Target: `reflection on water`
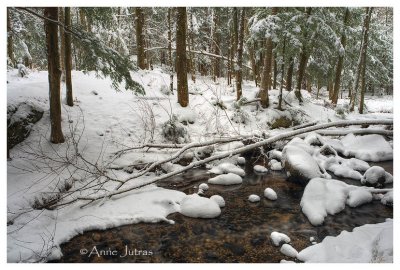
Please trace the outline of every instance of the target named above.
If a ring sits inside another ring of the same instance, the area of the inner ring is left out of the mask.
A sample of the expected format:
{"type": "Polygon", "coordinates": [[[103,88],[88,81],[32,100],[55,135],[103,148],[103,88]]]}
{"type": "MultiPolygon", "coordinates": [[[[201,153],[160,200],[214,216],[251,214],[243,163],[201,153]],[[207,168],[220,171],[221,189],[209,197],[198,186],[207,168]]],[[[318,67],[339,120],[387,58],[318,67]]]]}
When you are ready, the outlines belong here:
{"type": "MultiPolygon", "coordinates": [[[[128,225],[102,231],[97,230],[88,232],[75,237],[67,243],[62,245],[63,258],[59,262],[278,262],[282,259],[291,259],[281,254],[278,249],[271,244],[269,236],[272,231],[278,231],[287,234],[292,240],[292,244],[298,251],[312,244],[308,241],[312,235],[319,243],[326,235],[337,235],[343,230],[351,230],[355,227],[370,223],[378,223],[393,216],[392,208],[383,206],[378,200],[357,208],[346,207],[344,211],[334,216],[328,216],[323,226],[315,227],[311,225],[301,211],[300,202],[304,188],[298,184],[287,182],[282,172],[270,172],[264,175],[257,175],[252,170],[252,166],[247,166],[246,171],[246,176],[242,185],[230,186],[225,187],[212,185],[205,195],[209,197],[215,194],[221,195],[226,200],[226,207],[222,209],[222,213],[218,218],[206,220],[185,217],[178,213],[172,214],[167,218],[175,220],[175,225],[162,223],[152,224],[140,224],[128,225]],[[89,250],[96,245],[98,250],[118,250],[118,255],[92,256],[80,255],[80,249],[85,248],[89,250]],[[263,192],[266,187],[274,188],[278,195],[278,201],[272,201],[263,198],[263,192]],[[263,199],[258,203],[251,203],[246,200],[250,194],[258,194],[263,199]],[[130,255],[123,257],[126,247],[132,251],[130,255]],[[153,255],[143,255],[143,250],[152,251],[153,255]]],[[[197,191],[194,186],[206,181],[209,177],[205,169],[195,169],[190,172],[158,184],[162,187],[177,189],[189,194],[197,191]]],[[[384,167],[388,171],[392,173],[392,161],[376,164],[384,167]]],[[[345,180],[350,184],[359,185],[359,181],[345,180]]]]}

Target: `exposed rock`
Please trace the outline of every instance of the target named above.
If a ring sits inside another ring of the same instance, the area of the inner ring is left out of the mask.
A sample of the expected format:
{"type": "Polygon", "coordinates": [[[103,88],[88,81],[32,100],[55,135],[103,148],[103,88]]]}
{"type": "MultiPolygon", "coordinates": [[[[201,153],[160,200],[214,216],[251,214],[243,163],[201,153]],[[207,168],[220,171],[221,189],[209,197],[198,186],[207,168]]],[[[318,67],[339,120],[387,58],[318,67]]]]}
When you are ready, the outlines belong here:
{"type": "Polygon", "coordinates": [[[43,114],[43,110],[40,108],[31,104],[23,102],[15,106],[8,106],[7,111],[7,141],[8,149],[12,148],[19,143],[20,143],[28,137],[34,124],[42,118],[43,114]]]}

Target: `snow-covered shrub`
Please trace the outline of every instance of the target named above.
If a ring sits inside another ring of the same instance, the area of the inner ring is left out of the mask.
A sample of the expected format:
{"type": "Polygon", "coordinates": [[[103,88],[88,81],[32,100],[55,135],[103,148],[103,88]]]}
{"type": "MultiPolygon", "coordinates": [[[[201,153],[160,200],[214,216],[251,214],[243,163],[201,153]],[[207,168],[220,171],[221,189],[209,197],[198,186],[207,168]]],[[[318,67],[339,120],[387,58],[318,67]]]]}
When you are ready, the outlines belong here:
{"type": "Polygon", "coordinates": [[[234,113],[231,118],[232,121],[238,124],[244,124],[248,123],[250,118],[249,114],[245,111],[241,109],[236,109],[234,113]]]}
{"type": "Polygon", "coordinates": [[[26,66],[21,63],[18,63],[17,65],[18,71],[18,75],[22,77],[24,77],[28,75],[28,72],[26,66]]]}
{"type": "Polygon", "coordinates": [[[162,134],[165,139],[171,141],[175,143],[186,143],[190,141],[189,135],[187,130],[185,126],[180,123],[179,123],[178,119],[176,115],[172,115],[171,118],[162,125],[162,134]]]}
{"type": "Polygon", "coordinates": [[[165,95],[169,95],[173,94],[170,90],[169,86],[168,86],[164,84],[162,84],[159,89],[161,93],[165,95]]]}
{"type": "Polygon", "coordinates": [[[347,114],[348,116],[349,110],[348,104],[343,104],[345,105],[337,105],[335,109],[335,115],[340,118],[342,119],[346,119],[347,114]]]}
{"type": "Polygon", "coordinates": [[[232,105],[234,109],[239,110],[240,110],[243,105],[248,102],[248,99],[246,97],[242,96],[238,101],[234,101],[232,105]]]}

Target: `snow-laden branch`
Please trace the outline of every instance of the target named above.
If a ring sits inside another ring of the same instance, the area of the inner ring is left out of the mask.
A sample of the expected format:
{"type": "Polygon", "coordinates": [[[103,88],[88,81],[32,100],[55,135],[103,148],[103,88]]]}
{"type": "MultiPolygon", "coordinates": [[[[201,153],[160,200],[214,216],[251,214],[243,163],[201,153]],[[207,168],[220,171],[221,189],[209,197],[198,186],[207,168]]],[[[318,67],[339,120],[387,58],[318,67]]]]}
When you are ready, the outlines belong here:
{"type": "MultiPolygon", "coordinates": [[[[190,50],[186,50],[187,53],[192,53],[199,54],[215,58],[221,59],[226,61],[230,61],[230,59],[224,56],[215,54],[205,51],[190,50]]],[[[160,50],[168,50],[168,47],[151,47],[153,48],[149,48],[145,49],[146,53],[147,51],[160,50]]],[[[241,65],[251,70],[253,69],[249,66],[244,64],[241,65]]],[[[236,63],[237,63],[237,60],[233,59],[231,60],[236,63]]],[[[172,50],[176,50],[176,48],[172,48],[172,50]]]]}
{"type": "MultiPolygon", "coordinates": [[[[208,163],[215,160],[219,160],[227,157],[239,154],[253,150],[257,148],[265,146],[281,140],[286,139],[306,133],[332,127],[341,127],[355,125],[393,125],[393,120],[374,120],[363,120],[341,121],[326,123],[282,133],[261,141],[235,149],[231,151],[212,156],[205,159],[194,162],[176,171],[165,174],[161,176],[146,180],[138,184],[123,188],[114,190],[105,194],[101,194],[82,197],[77,197],[68,201],[53,205],[56,207],[73,203],[80,200],[90,201],[86,205],[90,203],[134,190],[154,183],[184,172],[188,170],[208,163]]],[[[132,176],[122,181],[125,183],[132,179],[132,176]]],[[[167,162],[166,160],[157,162],[160,164],[167,162]]],[[[183,152],[183,148],[182,150],[178,152],[183,152]]],[[[180,156],[176,154],[173,156],[180,156]]],[[[169,158],[171,161],[173,158],[169,158]]]]}

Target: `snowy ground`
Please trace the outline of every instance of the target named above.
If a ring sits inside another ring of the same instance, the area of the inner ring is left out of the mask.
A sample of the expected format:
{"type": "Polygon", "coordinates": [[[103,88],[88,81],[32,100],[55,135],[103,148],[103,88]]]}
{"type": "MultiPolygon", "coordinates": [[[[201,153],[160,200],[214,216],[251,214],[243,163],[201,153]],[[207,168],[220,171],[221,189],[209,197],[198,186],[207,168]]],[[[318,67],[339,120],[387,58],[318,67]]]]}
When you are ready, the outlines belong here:
{"type": "MultiPolygon", "coordinates": [[[[133,74],[133,78],[144,85],[147,94],[143,98],[128,91],[116,91],[110,87],[111,83],[109,79],[96,78],[94,74],[85,75],[81,72],[73,72],[73,82],[75,105],[72,109],[64,104],[62,110],[64,135],[68,138],[81,133],[79,145],[82,153],[89,162],[97,164],[109,163],[113,166],[123,166],[154,161],[171,156],[174,150],[155,150],[130,152],[112,161],[109,157],[118,150],[147,143],[167,143],[161,135],[161,126],[175,114],[179,116],[180,121],[195,122],[187,125],[189,139],[192,143],[224,137],[242,135],[260,135],[264,133],[277,134],[284,129],[269,130],[268,124],[283,114],[276,109],[257,110],[255,105],[244,106],[243,113],[246,124],[235,123],[234,110],[235,94],[233,88],[226,85],[226,80],[222,79],[216,83],[207,78],[198,77],[195,84],[189,80],[190,103],[189,108],[181,108],[176,101],[176,95],[164,95],[169,83],[169,76],[160,69],[149,71],[143,71],[133,74]],[[225,106],[226,110],[214,104],[225,106]]],[[[28,101],[45,110],[43,117],[34,127],[30,136],[21,144],[12,149],[10,153],[12,160],[7,162],[8,176],[7,194],[8,228],[7,258],[9,262],[44,261],[61,256],[59,246],[63,242],[84,231],[97,228],[102,229],[137,222],[174,222],[166,219],[167,214],[181,211],[179,203],[187,196],[181,192],[168,190],[151,185],[118,197],[93,204],[83,209],[78,208],[83,203],[78,203],[66,206],[57,211],[43,210],[33,210],[32,205],[43,198],[43,194],[58,190],[63,184],[59,180],[75,174],[69,167],[54,173],[33,154],[42,152],[57,159],[57,154],[69,153],[71,145],[52,145],[43,138],[49,138],[48,83],[47,72],[33,72],[26,78],[18,78],[16,69],[7,73],[7,105],[28,101]]],[[[293,105],[283,113],[300,124],[311,121],[324,122],[342,120],[341,116],[328,107],[323,106],[323,101],[304,91],[305,102],[301,107],[296,103],[293,93],[284,92],[284,98],[293,105]]],[[[346,115],[346,119],[393,119],[393,103],[391,98],[367,97],[366,104],[371,113],[364,115],[356,113],[346,115]]],[[[258,91],[253,82],[244,82],[243,91],[245,97],[249,100],[253,99],[258,91]]],[[[187,209],[202,203],[213,205],[213,213],[203,213],[203,215],[216,216],[218,204],[213,201],[186,201],[191,203],[187,209]]],[[[232,143],[219,148],[220,152],[240,147],[242,143],[232,143]]],[[[154,177],[156,173],[148,173],[135,180],[136,184],[154,177]]],[[[271,90],[270,97],[274,107],[277,100],[278,90],[271,90]]],[[[116,179],[127,177],[125,171],[114,171],[116,179]]],[[[113,189],[117,183],[107,183],[101,188],[109,190],[113,189]]],[[[85,183],[73,182],[73,188],[80,187],[85,183]]],[[[80,179],[84,178],[85,174],[81,172],[75,176],[80,179]]],[[[87,191],[80,195],[90,195],[90,191],[87,191]]]]}

